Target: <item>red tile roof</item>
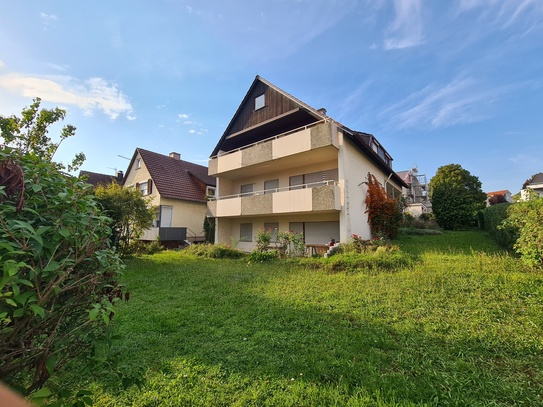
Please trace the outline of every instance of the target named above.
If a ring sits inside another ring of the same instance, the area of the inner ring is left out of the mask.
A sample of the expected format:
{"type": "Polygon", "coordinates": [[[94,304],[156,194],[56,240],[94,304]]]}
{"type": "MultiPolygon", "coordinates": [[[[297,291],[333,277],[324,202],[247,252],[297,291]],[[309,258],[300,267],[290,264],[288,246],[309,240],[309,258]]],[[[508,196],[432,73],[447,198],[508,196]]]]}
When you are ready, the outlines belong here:
{"type": "Polygon", "coordinates": [[[208,176],[208,168],[204,166],[185,161],[143,149],[137,148],[135,153],[139,153],[150,175],[157,190],[161,197],[186,200],[200,202],[206,202],[206,186],[216,186],[216,178],[208,176]]]}

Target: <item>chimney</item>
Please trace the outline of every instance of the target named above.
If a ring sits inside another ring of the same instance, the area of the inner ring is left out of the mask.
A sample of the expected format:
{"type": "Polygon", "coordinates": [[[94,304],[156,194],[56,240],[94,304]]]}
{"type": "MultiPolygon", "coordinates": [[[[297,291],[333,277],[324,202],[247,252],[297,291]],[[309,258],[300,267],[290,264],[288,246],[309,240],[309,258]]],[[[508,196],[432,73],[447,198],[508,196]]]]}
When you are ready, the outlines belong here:
{"type": "Polygon", "coordinates": [[[179,153],[175,152],[171,152],[169,155],[169,157],[173,158],[177,160],[181,160],[181,155],[179,153]]]}
{"type": "Polygon", "coordinates": [[[321,108],[317,110],[318,112],[324,115],[326,115],[327,111],[325,108],[321,108]]]}
{"type": "Polygon", "coordinates": [[[116,179],[118,183],[122,182],[124,175],[123,171],[118,170],[116,174],[116,179]]]}

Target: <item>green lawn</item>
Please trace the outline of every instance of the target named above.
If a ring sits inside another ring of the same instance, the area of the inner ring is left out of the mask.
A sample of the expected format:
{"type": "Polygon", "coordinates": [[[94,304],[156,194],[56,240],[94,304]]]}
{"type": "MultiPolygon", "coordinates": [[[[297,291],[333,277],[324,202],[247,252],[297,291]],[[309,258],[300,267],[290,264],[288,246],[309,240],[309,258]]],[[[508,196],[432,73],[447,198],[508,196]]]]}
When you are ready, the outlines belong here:
{"type": "Polygon", "coordinates": [[[419,259],[417,265],[407,269],[382,272],[329,273],[301,269],[292,263],[249,264],[242,260],[213,260],[186,258],[176,251],[130,260],[124,277],[132,295],[130,301],[120,306],[114,322],[122,357],[122,371],[144,371],[143,386],[121,390],[105,379],[91,383],[97,406],[419,406],[534,406],[543,404],[543,273],[525,270],[519,261],[502,252],[481,232],[450,232],[439,236],[402,236],[396,243],[419,259]]]}

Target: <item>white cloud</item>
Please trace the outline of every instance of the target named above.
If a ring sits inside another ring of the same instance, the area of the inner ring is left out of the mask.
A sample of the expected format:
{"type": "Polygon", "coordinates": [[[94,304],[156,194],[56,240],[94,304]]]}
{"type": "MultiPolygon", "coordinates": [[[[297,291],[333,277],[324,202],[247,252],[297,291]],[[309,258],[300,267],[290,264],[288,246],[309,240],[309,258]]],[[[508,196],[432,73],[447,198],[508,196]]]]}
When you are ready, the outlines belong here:
{"type": "Polygon", "coordinates": [[[517,22],[526,25],[526,20],[532,19],[534,24],[539,24],[540,18],[543,13],[543,2],[539,0],[461,0],[459,6],[460,12],[468,12],[477,9],[481,9],[481,19],[489,19],[505,28],[517,22]]]}
{"type": "Polygon", "coordinates": [[[184,114],[178,114],[178,117],[182,119],[186,119],[189,118],[189,114],[188,114],[182,113],[184,114]]]}
{"type": "Polygon", "coordinates": [[[394,0],[394,3],[396,15],[394,20],[388,28],[390,35],[384,40],[384,48],[387,50],[401,49],[413,47],[419,45],[423,42],[422,31],[422,7],[421,0],[394,0]]]}
{"type": "Polygon", "coordinates": [[[41,12],[40,14],[40,18],[45,21],[49,22],[56,21],[58,20],[58,16],[54,14],[48,14],[41,12]]]}
{"type": "Polygon", "coordinates": [[[2,68],[6,66],[4,62],[1,60],[0,61],[0,68],[2,68]]]}
{"type": "Polygon", "coordinates": [[[67,76],[50,76],[46,77],[32,76],[25,76],[20,74],[12,73],[0,76],[0,87],[18,95],[31,98],[38,97],[45,101],[53,103],[76,106],[82,109],[87,115],[91,115],[95,110],[101,111],[112,119],[116,119],[122,112],[130,116],[133,109],[127,97],[118,89],[117,85],[109,83],[101,78],[93,78],[82,80],[67,76]]]}
{"type": "Polygon", "coordinates": [[[489,107],[504,95],[516,89],[519,85],[508,85],[486,89],[472,77],[465,77],[456,79],[442,87],[430,86],[410,95],[404,100],[387,109],[382,114],[393,117],[393,120],[399,128],[425,127],[438,128],[481,121],[491,116],[489,107]]]}

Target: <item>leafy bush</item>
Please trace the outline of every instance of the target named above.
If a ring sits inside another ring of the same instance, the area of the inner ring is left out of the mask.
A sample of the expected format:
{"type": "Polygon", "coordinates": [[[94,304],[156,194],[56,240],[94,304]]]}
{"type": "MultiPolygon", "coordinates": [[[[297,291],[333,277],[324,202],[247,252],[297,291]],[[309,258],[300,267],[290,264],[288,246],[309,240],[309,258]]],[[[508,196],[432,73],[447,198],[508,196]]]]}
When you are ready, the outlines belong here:
{"type": "Polygon", "coordinates": [[[503,224],[505,228],[514,228],[518,230],[519,236],[514,246],[515,251],[520,254],[523,261],[530,266],[539,268],[543,267],[543,198],[539,197],[533,197],[527,201],[519,202],[509,206],[507,210],[508,218],[503,224]]]}
{"type": "Polygon", "coordinates": [[[262,251],[255,250],[250,253],[247,257],[250,263],[258,263],[271,261],[279,259],[281,257],[279,251],[275,250],[271,251],[266,251],[260,252],[262,251]]]}
{"type": "MultiPolygon", "coordinates": [[[[39,98],[31,107],[23,111],[22,119],[15,117],[0,117],[1,136],[6,144],[0,147],[0,260],[3,266],[0,287],[0,379],[30,394],[42,387],[53,373],[59,371],[75,356],[83,355],[83,363],[91,364],[93,349],[106,332],[107,326],[114,314],[114,304],[124,298],[126,293],[118,278],[124,267],[118,255],[109,247],[110,219],[102,214],[89,185],[65,174],[65,166],[51,161],[59,143],[55,144],[46,136],[49,125],[64,117],[65,112],[59,109],[39,111],[39,98]]],[[[61,139],[74,135],[75,128],[68,126],[62,130],[61,139]]],[[[74,168],[82,156],[73,161],[74,168]]],[[[44,395],[49,389],[41,389],[44,395]]]]}
{"type": "Polygon", "coordinates": [[[243,257],[246,255],[243,252],[226,245],[216,245],[205,243],[201,244],[192,244],[181,251],[185,255],[199,257],[211,258],[224,259],[238,259],[243,257]]]}
{"type": "Polygon", "coordinates": [[[414,257],[408,254],[401,252],[397,246],[379,246],[375,251],[356,254],[356,253],[341,254],[327,258],[309,258],[300,260],[300,265],[315,270],[323,270],[330,273],[345,272],[368,272],[397,271],[403,268],[412,266],[414,263],[414,257]]]}
{"type": "Polygon", "coordinates": [[[150,242],[139,240],[135,240],[130,243],[130,247],[128,249],[128,253],[139,255],[150,255],[155,254],[165,249],[164,248],[159,241],[154,241],[150,242]]]}
{"type": "Polygon", "coordinates": [[[371,239],[362,239],[358,234],[353,234],[349,241],[341,244],[338,247],[337,253],[344,254],[353,253],[358,254],[375,252],[379,247],[383,247],[388,248],[390,243],[388,239],[382,236],[380,237],[377,236],[371,239]]]}
{"type": "Polygon", "coordinates": [[[365,200],[370,228],[373,235],[384,235],[393,240],[397,235],[402,217],[402,212],[399,200],[390,198],[383,187],[379,183],[373,174],[369,173],[368,174],[366,183],[368,187],[367,195],[365,200]]]}
{"type": "Polygon", "coordinates": [[[516,228],[511,225],[504,224],[508,216],[508,207],[513,204],[507,203],[501,203],[488,207],[481,211],[483,227],[492,237],[495,241],[503,247],[512,250],[515,243],[518,238],[518,232],[516,228]]]}
{"type": "Polygon", "coordinates": [[[298,257],[304,256],[305,252],[305,244],[303,232],[297,233],[291,231],[287,231],[283,232],[279,231],[277,237],[278,242],[279,252],[281,256],[298,257]]]}
{"type": "Polygon", "coordinates": [[[438,230],[439,226],[436,221],[434,217],[431,213],[423,213],[418,217],[414,217],[407,214],[409,216],[405,216],[401,224],[401,228],[420,229],[431,229],[438,230]]]}

